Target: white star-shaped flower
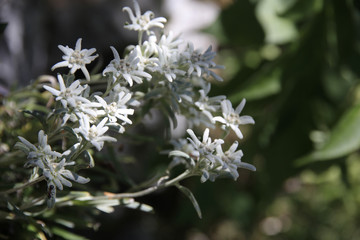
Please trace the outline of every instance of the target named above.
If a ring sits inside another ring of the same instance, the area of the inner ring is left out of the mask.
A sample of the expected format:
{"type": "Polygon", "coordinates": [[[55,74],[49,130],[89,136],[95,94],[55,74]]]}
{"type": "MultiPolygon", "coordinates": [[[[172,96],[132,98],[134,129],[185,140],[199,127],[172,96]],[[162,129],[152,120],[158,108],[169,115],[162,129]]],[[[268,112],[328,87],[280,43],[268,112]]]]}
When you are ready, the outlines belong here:
{"type": "Polygon", "coordinates": [[[210,83],[206,85],[204,89],[199,90],[200,96],[199,100],[195,102],[195,104],[202,113],[211,121],[212,121],[213,117],[212,113],[217,111],[220,107],[220,102],[226,98],[226,97],[222,95],[213,97],[208,97],[208,95],[210,91],[210,87],[211,87],[210,83]]]}
{"type": "Polygon", "coordinates": [[[188,65],[188,72],[187,70],[188,75],[194,74],[199,77],[200,77],[204,74],[211,76],[217,80],[218,81],[223,81],[221,77],[216,74],[212,71],[209,69],[213,69],[218,68],[223,69],[224,67],[216,64],[216,63],[212,61],[216,54],[215,52],[212,52],[212,48],[210,45],[208,48],[204,53],[202,53],[198,50],[194,50],[194,47],[192,43],[188,43],[186,50],[182,53],[182,55],[185,59],[185,61],[188,65]]]}
{"type": "Polygon", "coordinates": [[[44,169],[44,161],[62,156],[63,155],[59,153],[51,150],[51,146],[47,143],[47,136],[42,129],[38,133],[38,140],[39,144],[40,145],[36,146],[24,138],[20,136],[18,137],[21,142],[25,148],[28,155],[27,158],[30,160],[26,163],[26,167],[31,165],[36,166],[42,169],[44,169]]]}
{"type": "Polygon", "coordinates": [[[133,82],[142,83],[142,78],[150,79],[153,77],[142,69],[139,65],[140,60],[138,57],[137,49],[136,48],[128,55],[124,59],[120,59],[120,57],[116,49],[111,46],[111,49],[114,55],[114,58],[104,70],[103,73],[104,77],[107,73],[111,73],[115,82],[121,77],[125,79],[128,83],[130,87],[133,85],[133,82]]]}
{"type": "Polygon", "coordinates": [[[187,129],[187,133],[189,134],[191,138],[187,138],[188,140],[198,152],[199,152],[200,156],[204,156],[208,159],[213,163],[215,163],[217,157],[213,154],[217,146],[222,144],[225,142],[221,139],[215,139],[213,142],[209,136],[209,132],[210,132],[208,128],[206,128],[203,134],[202,141],[199,140],[195,134],[192,129],[187,129]]]}
{"type": "Polygon", "coordinates": [[[77,102],[87,102],[86,98],[80,96],[83,91],[87,88],[87,85],[83,86],[80,85],[80,81],[78,80],[75,81],[68,87],[67,88],[62,77],[59,73],[58,78],[60,89],[58,90],[49,86],[43,86],[46,90],[50,92],[55,96],[56,96],[55,100],[58,101],[60,100],[64,108],[67,108],[68,103],[71,107],[75,107],[77,106],[77,102]]]}
{"type": "Polygon", "coordinates": [[[160,17],[154,18],[155,14],[151,11],[146,11],[142,16],[141,12],[140,7],[137,1],[133,0],[134,4],[135,14],[134,13],[129,7],[124,7],[123,10],[124,11],[128,12],[131,22],[124,26],[126,29],[143,32],[145,31],[148,33],[150,28],[155,27],[164,28],[164,23],[166,23],[166,18],[162,17],[160,17]]]}
{"type": "Polygon", "coordinates": [[[90,179],[82,177],[75,173],[70,171],[70,170],[65,169],[65,166],[72,165],[76,164],[74,163],[76,162],[66,162],[65,158],[64,158],[59,162],[52,162],[48,164],[47,168],[45,168],[43,173],[46,178],[48,182],[48,184],[50,183],[54,183],[59,190],[63,190],[63,185],[64,185],[71,188],[72,184],[69,180],[83,184],[84,184],[90,181],[90,179]]]}
{"type": "Polygon", "coordinates": [[[187,73],[179,68],[178,64],[179,56],[176,52],[172,53],[163,51],[164,50],[159,49],[158,56],[158,60],[155,61],[156,65],[157,66],[151,67],[149,67],[150,70],[154,72],[158,72],[163,75],[164,75],[166,79],[170,82],[172,82],[176,79],[178,75],[183,76],[187,73]]]}
{"type": "Polygon", "coordinates": [[[239,125],[251,124],[255,123],[254,119],[250,116],[240,116],[240,114],[245,105],[246,101],[244,98],[234,111],[232,104],[229,100],[223,100],[221,103],[222,113],[223,117],[217,116],[213,118],[213,121],[216,121],[221,123],[225,125],[223,126],[229,127],[235,132],[237,136],[241,139],[243,138],[243,134],[241,132],[239,128],[239,125]]]}
{"type": "Polygon", "coordinates": [[[95,125],[90,125],[89,117],[87,115],[83,115],[83,117],[79,119],[80,125],[80,126],[73,130],[77,133],[79,133],[88,141],[99,151],[103,148],[104,142],[107,141],[116,142],[117,140],[118,139],[108,136],[104,136],[108,129],[108,127],[104,126],[108,120],[108,118],[104,118],[97,126],[95,125]]]}
{"type": "Polygon", "coordinates": [[[90,80],[90,76],[88,71],[85,65],[91,63],[94,59],[98,57],[98,54],[91,56],[96,50],[95,48],[87,49],[81,49],[81,43],[82,39],[80,38],[79,38],[76,43],[75,49],[70,48],[67,46],[58,45],[59,48],[65,55],[62,57],[64,61],[60,62],[56,64],[52,67],[52,71],[57,68],[63,67],[67,67],[71,69],[69,73],[73,74],[79,69],[81,69],[87,80],[90,80]]]}
{"type": "MultiPolygon", "coordinates": [[[[134,109],[128,109],[124,107],[126,105],[118,105],[119,102],[112,102],[108,104],[104,99],[99,96],[96,95],[95,97],[101,105],[103,109],[104,110],[98,110],[97,113],[100,116],[106,115],[109,119],[110,122],[117,122],[117,118],[125,123],[132,124],[132,122],[127,116],[129,115],[133,115],[134,111],[134,109]]],[[[126,103],[130,98],[127,97],[130,96],[131,98],[131,94],[128,94],[128,96],[125,96],[127,100],[126,103]]],[[[123,100],[121,97],[119,101],[123,100]]]]}
{"type": "Polygon", "coordinates": [[[237,150],[238,144],[236,140],[224,154],[221,144],[216,147],[216,154],[221,158],[222,162],[222,166],[220,166],[216,169],[219,173],[219,175],[223,174],[224,173],[230,174],[234,179],[235,180],[237,179],[239,175],[237,171],[237,168],[244,168],[252,171],[256,171],[256,168],[252,165],[247,163],[241,162],[241,157],[242,159],[243,154],[242,150],[237,150]]]}

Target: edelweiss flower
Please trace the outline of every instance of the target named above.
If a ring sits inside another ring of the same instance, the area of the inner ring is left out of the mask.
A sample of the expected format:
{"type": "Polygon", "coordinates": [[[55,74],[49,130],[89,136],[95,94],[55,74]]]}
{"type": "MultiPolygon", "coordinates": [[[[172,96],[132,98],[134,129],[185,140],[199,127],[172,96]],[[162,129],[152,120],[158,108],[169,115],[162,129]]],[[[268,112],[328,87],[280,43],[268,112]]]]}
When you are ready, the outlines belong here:
{"type": "Polygon", "coordinates": [[[215,57],[216,53],[212,52],[212,48],[210,45],[209,48],[203,53],[202,53],[198,50],[194,50],[194,47],[192,43],[189,43],[186,50],[185,51],[182,55],[184,56],[186,60],[185,60],[189,66],[187,73],[190,75],[195,72],[198,77],[199,77],[203,74],[205,74],[209,75],[213,77],[218,81],[222,81],[222,78],[209,69],[211,68],[223,68],[223,66],[220,66],[211,60],[215,57]]]}
{"type": "Polygon", "coordinates": [[[158,44],[158,48],[162,51],[166,53],[172,53],[178,51],[179,45],[184,41],[178,37],[180,36],[174,36],[173,32],[171,30],[168,35],[162,35],[160,40],[158,44]]]}
{"type": "Polygon", "coordinates": [[[104,77],[107,73],[112,73],[113,79],[115,81],[116,81],[121,77],[122,77],[128,82],[129,86],[132,86],[134,81],[137,83],[142,83],[142,78],[151,79],[152,77],[151,75],[143,71],[143,69],[139,68],[138,64],[140,60],[138,57],[137,49],[135,48],[130,54],[125,57],[125,59],[120,59],[120,57],[118,53],[114,47],[110,47],[114,55],[114,58],[104,70],[103,73],[104,77]]]}
{"type": "Polygon", "coordinates": [[[57,63],[51,68],[53,72],[53,70],[60,67],[67,67],[71,69],[69,73],[73,74],[79,69],[81,69],[87,80],[90,80],[90,76],[88,71],[85,66],[87,64],[91,63],[94,59],[98,57],[98,54],[91,56],[96,50],[95,48],[87,49],[82,49],[81,51],[81,43],[82,39],[80,38],[79,38],[76,43],[75,50],[70,48],[67,45],[66,47],[61,45],[58,46],[59,48],[65,55],[62,57],[64,61],[57,63]]]}
{"type": "Polygon", "coordinates": [[[63,155],[59,153],[51,150],[51,146],[47,144],[47,136],[42,129],[38,133],[38,138],[39,146],[37,147],[24,138],[19,136],[20,137],[18,137],[25,148],[28,155],[27,157],[30,161],[27,162],[26,165],[29,166],[31,165],[40,167],[42,169],[44,168],[44,164],[43,161],[44,161],[48,158],[53,158],[60,157],[63,155]]]}
{"type": "Polygon", "coordinates": [[[240,116],[240,114],[242,110],[245,105],[246,100],[244,98],[234,111],[232,104],[229,100],[223,100],[221,103],[223,117],[218,116],[213,118],[213,121],[217,121],[223,124],[227,127],[229,127],[235,132],[237,136],[241,139],[243,138],[243,134],[241,132],[239,128],[239,125],[252,124],[256,123],[255,122],[251,116],[240,116]]]}
{"type": "Polygon", "coordinates": [[[59,190],[63,190],[63,185],[64,185],[71,188],[72,184],[69,180],[83,184],[84,184],[90,181],[90,179],[82,177],[75,173],[70,171],[70,170],[65,169],[65,166],[72,165],[76,164],[74,163],[76,162],[71,162],[67,163],[64,157],[59,163],[55,162],[48,164],[47,168],[45,168],[43,173],[47,180],[49,184],[53,183],[59,190]]]}
{"type": "Polygon", "coordinates": [[[159,60],[155,57],[154,56],[154,52],[151,52],[148,45],[144,43],[144,45],[142,46],[138,45],[133,49],[136,49],[137,57],[139,60],[138,65],[139,69],[143,69],[143,70],[150,66],[154,66],[156,61],[159,60]],[[142,50],[143,49],[145,50],[142,50]]]}
{"type": "Polygon", "coordinates": [[[131,22],[130,24],[125,25],[125,28],[131,30],[143,32],[144,31],[150,32],[149,31],[150,28],[155,27],[164,28],[164,24],[167,20],[163,17],[160,17],[154,18],[155,14],[151,11],[146,11],[142,16],[141,13],[140,7],[137,1],[134,1],[135,16],[132,10],[128,7],[124,7],[123,10],[124,11],[128,12],[131,22]]]}
{"type": "Polygon", "coordinates": [[[56,101],[61,101],[62,104],[66,109],[68,104],[72,107],[76,107],[77,105],[76,101],[85,102],[87,101],[87,99],[79,95],[87,88],[87,85],[83,86],[80,85],[80,81],[78,80],[74,81],[69,87],[66,87],[63,79],[61,75],[59,74],[58,73],[58,78],[60,89],[61,90],[57,90],[49,86],[43,86],[46,90],[50,92],[54,95],[58,97],[55,98],[56,101]]]}
{"type": "Polygon", "coordinates": [[[102,98],[99,96],[95,96],[95,97],[101,105],[103,109],[104,110],[99,110],[97,111],[98,115],[102,116],[105,115],[108,117],[110,122],[116,122],[118,118],[120,120],[121,120],[126,123],[131,124],[132,124],[132,121],[126,116],[129,115],[133,115],[134,111],[135,110],[131,109],[124,108],[125,104],[119,106],[118,104],[126,103],[131,97],[131,94],[127,94],[126,96],[121,96],[123,97],[122,99],[121,97],[119,102],[112,102],[109,104],[102,98]]]}
{"type": "Polygon", "coordinates": [[[187,132],[192,138],[188,138],[188,140],[198,152],[199,156],[197,160],[197,168],[201,173],[201,182],[204,182],[208,180],[214,181],[217,175],[212,172],[212,169],[222,165],[219,157],[215,155],[215,150],[217,146],[222,144],[225,142],[221,139],[217,139],[212,142],[209,136],[209,130],[210,129],[206,128],[203,134],[202,142],[199,140],[191,129],[188,129],[187,132]]]}
{"type": "Polygon", "coordinates": [[[203,134],[202,141],[199,140],[191,129],[187,129],[187,133],[189,134],[191,138],[187,138],[196,150],[199,152],[200,156],[204,156],[205,157],[213,163],[217,162],[217,157],[213,154],[217,146],[222,144],[225,142],[221,139],[215,139],[213,142],[209,136],[209,130],[210,129],[206,128],[203,134]]]}
{"type": "Polygon", "coordinates": [[[200,96],[199,100],[195,102],[195,104],[204,115],[211,121],[213,120],[212,112],[216,112],[220,107],[220,102],[226,98],[224,95],[213,97],[208,97],[208,93],[210,92],[210,87],[211,87],[210,83],[205,86],[205,89],[203,89],[199,90],[200,96]]]}
{"type": "Polygon", "coordinates": [[[159,52],[158,61],[156,61],[157,66],[151,67],[149,67],[150,70],[156,72],[160,72],[158,73],[163,74],[168,81],[171,82],[176,79],[178,74],[179,75],[183,76],[187,73],[184,71],[179,69],[178,62],[178,54],[176,53],[167,53],[159,49],[159,52]]]}
{"type": "Polygon", "coordinates": [[[109,141],[116,142],[117,140],[118,139],[108,136],[104,136],[105,132],[106,133],[108,129],[108,127],[103,125],[108,121],[108,118],[104,118],[97,126],[93,125],[90,128],[90,122],[88,116],[84,115],[83,116],[80,120],[80,126],[73,130],[77,133],[79,133],[88,141],[100,151],[103,147],[105,141],[109,141]]]}
{"type": "Polygon", "coordinates": [[[237,168],[244,168],[252,171],[256,171],[256,168],[252,165],[247,163],[241,162],[241,159],[244,153],[240,150],[236,151],[238,146],[238,142],[236,141],[235,141],[228,150],[224,153],[221,145],[218,145],[216,149],[217,156],[221,157],[222,162],[222,166],[220,166],[216,169],[219,173],[219,175],[226,174],[230,174],[234,179],[235,180],[237,179],[239,175],[237,171],[237,168]]]}

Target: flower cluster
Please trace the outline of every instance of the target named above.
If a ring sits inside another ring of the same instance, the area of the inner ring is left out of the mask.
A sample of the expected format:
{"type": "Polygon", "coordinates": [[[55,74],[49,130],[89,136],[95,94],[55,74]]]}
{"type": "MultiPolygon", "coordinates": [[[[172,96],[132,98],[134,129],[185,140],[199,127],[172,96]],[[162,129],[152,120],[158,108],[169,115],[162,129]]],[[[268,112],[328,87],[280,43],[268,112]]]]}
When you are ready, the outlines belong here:
{"type": "Polygon", "coordinates": [[[236,140],[228,150],[224,152],[222,147],[225,141],[221,139],[216,139],[212,141],[209,135],[209,129],[205,128],[201,142],[192,130],[188,128],[187,132],[191,138],[183,139],[173,142],[176,150],[170,152],[169,156],[174,156],[172,166],[176,165],[180,163],[185,164],[190,169],[193,174],[201,175],[201,182],[204,182],[208,180],[213,181],[220,176],[231,176],[235,181],[239,175],[236,168],[244,168],[252,171],[256,171],[256,168],[252,165],[241,161],[243,154],[242,150],[237,150],[238,144],[236,140]]]}
{"type": "Polygon", "coordinates": [[[230,101],[224,96],[209,96],[211,80],[222,81],[217,72],[221,67],[214,62],[215,54],[210,47],[204,51],[195,49],[192,43],[187,43],[171,32],[159,35],[152,29],[163,28],[167,20],[162,17],[155,18],[153,12],[149,11],[142,14],[138,3],[134,1],[135,13],[127,6],[123,10],[129,14],[131,22],[126,24],[125,28],[139,32],[138,45],[127,47],[128,52],[122,58],[114,47],[110,47],[114,57],[96,78],[90,76],[86,66],[97,58],[96,49],[81,49],[81,37],[77,40],[75,49],[59,45],[60,50],[65,54],[62,61],[54,65],[51,70],[66,66],[71,72],[67,75],[57,75],[58,86],[43,86],[53,97],[55,101],[54,108],[47,119],[57,118],[49,128],[55,133],[67,131],[71,133],[71,138],[67,135],[62,137],[72,139],[63,143],[61,149],[69,148],[65,143],[70,142],[74,143],[70,149],[62,153],[53,151],[43,130],[39,130],[38,147],[21,137],[18,145],[26,152],[28,160],[26,166],[41,170],[48,183],[48,195],[51,207],[54,203],[57,189],[62,190],[63,186],[72,187],[71,181],[85,184],[90,180],[80,176],[66,168],[77,164],[79,156],[90,155],[89,149],[94,147],[98,151],[102,150],[107,142],[115,142],[122,137],[127,128],[138,123],[153,108],[159,109],[168,120],[168,126],[176,126],[177,116],[183,116],[187,121],[190,138],[173,141],[176,149],[170,153],[174,160],[169,166],[179,163],[184,163],[192,175],[200,175],[202,183],[208,180],[214,181],[218,176],[228,175],[235,179],[238,177],[237,168],[256,169],[252,165],[241,162],[243,154],[241,150],[237,150],[238,142],[234,142],[228,150],[224,152],[223,147],[225,143],[223,139],[210,140],[210,130],[220,125],[227,133],[231,128],[241,140],[243,135],[239,127],[245,124],[255,124],[251,116],[239,116],[245,105],[245,100],[234,110],[230,101]],[[207,127],[200,142],[191,127],[202,125],[207,127]],[[80,69],[86,78],[75,80],[74,73],[80,69]]]}
{"type": "MultiPolygon", "coordinates": [[[[23,150],[27,155],[28,160],[25,165],[27,167],[34,167],[36,174],[40,168],[48,183],[48,188],[51,188],[52,192],[56,192],[55,185],[59,190],[63,190],[63,185],[71,188],[72,184],[69,180],[79,183],[84,184],[91,180],[83,177],[65,168],[67,166],[76,164],[74,161],[70,162],[66,161],[66,155],[69,154],[69,150],[68,150],[61,154],[59,152],[53,151],[47,141],[48,138],[42,129],[38,133],[38,146],[36,146],[25,139],[19,136],[20,142],[17,143],[17,147],[23,150]]],[[[48,205],[51,206],[54,204],[54,196],[49,194],[48,205]]]]}

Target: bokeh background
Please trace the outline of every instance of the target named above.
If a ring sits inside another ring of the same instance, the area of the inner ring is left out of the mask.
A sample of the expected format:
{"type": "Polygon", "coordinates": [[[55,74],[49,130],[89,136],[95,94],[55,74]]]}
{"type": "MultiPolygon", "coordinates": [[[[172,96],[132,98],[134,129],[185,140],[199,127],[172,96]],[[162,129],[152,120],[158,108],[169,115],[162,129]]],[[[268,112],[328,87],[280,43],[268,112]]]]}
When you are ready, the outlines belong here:
{"type": "MultiPolygon", "coordinates": [[[[188,179],[183,183],[194,192],[203,213],[203,219],[199,219],[190,202],[175,189],[167,189],[138,200],[154,207],[154,214],[119,207],[113,214],[98,214],[91,227],[85,226],[67,231],[93,239],[173,239],[202,240],[313,239],[336,240],[360,239],[360,81],[360,51],[359,32],[360,28],[359,1],[337,0],[180,0],[139,1],[142,11],[151,10],[158,16],[164,16],[170,21],[165,29],[174,31],[204,50],[211,44],[218,53],[216,62],[227,67],[220,73],[225,80],[223,84],[213,86],[212,95],[226,94],[235,106],[244,98],[248,99],[244,114],[253,116],[256,122],[254,126],[244,129],[246,138],[240,142],[245,155],[243,161],[254,164],[258,170],[254,173],[239,169],[240,176],[236,183],[230,179],[219,179],[214,183],[208,182],[201,184],[198,179],[188,179]]],[[[3,31],[0,38],[0,93],[5,96],[9,90],[20,88],[43,74],[53,74],[49,68],[62,58],[57,44],[74,46],[77,38],[82,37],[84,48],[95,47],[101,56],[99,60],[105,66],[112,58],[109,46],[115,46],[118,50],[136,41],[136,35],[124,29],[123,25],[128,17],[122,11],[123,5],[132,6],[131,1],[109,0],[11,0],[1,0],[0,5],[0,18],[3,31]]],[[[156,166],[168,164],[166,158],[158,156],[147,160],[145,166],[132,161],[124,163],[134,178],[150,175],[156,166]]],[[[102,188],[111,188],[109,181],[104,181],[102,188]]],[[[137,146],[143,150],[152,149],[137,146]]]]}

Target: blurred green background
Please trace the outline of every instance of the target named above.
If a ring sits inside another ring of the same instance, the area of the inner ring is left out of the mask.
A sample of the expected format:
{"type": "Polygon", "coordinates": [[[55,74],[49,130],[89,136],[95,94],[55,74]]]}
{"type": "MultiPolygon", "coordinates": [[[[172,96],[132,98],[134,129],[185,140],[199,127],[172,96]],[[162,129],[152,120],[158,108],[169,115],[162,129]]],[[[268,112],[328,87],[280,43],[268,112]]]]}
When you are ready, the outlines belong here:
{"type": "MultiPolygon", "coordinates": [[[[218,19],[203,31],[214,36],[218,42],[218,54],[216,62],[225,65],[226,69],[220,73],[225,79],[224,83],[212,87],[212,95],[226,94],[235,106],[244,98],[248,100],[244,112],[254,117],[256,125],[244,129],[246,138],[240,142],[245,155],[243,161],[252,163],[258,170],[254,173],[239,169],[240,176],[236,183],[230,179],[219,179],[215,183],[207,182],[201,185],[198,179],[188,179],[183,184],[193,191],[203,212],[203,219],[199,220],[189,200],[174,189],[169,189],[138,200],[153,206],[156,213],[152,214],[120,208],[112,214],[100,214],[94,221],[99,223],[97,231],[79,228],[71,231],[93,239],[164,239],[213,240],[302,239],[322,239],[327,240],[360,239],[360,95],[360,44],[359,40],[360,20],[360,2],[347,0],[250,0],[222,1],[215,1],[221,9],[218,19]]],[[[117,1],[83,1],[83,4],[113,4],[117,1]]],[[[114,45],[115,39],[106,39],[104,44],[114,45]]],[[[97,42],[102,38],[89,40],[84,36],[84,42],[97,42]]],[[[48,45],[64,44],[55,40],[48,45]]],[[[156,6],[160,6],[164,2],[156,2],[156,6]]],[[[165,157],[162,164],[167,165],[165,157]]],[[[146,166],[141,173],[146,173],[146,166]]]]}

